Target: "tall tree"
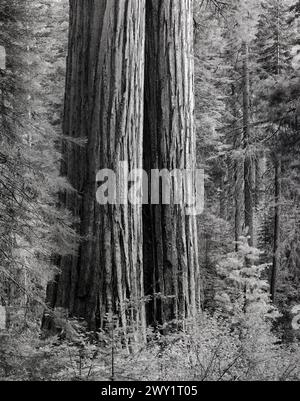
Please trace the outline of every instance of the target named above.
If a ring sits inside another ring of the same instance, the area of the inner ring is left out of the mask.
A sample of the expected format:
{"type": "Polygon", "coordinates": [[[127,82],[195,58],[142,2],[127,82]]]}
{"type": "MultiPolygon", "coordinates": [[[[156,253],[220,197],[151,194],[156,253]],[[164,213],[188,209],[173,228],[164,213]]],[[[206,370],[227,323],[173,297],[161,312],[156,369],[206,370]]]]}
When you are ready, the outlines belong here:
{"type": "MultiPolygon", "coordinates": [[[[146,60],[145,101],[144,156],[144,165],[147,172],[153,169],[182,170],[195,168],[196,146],[193,115],[194,111],[193,86],[193,2],[189,0],[180,1],[158,0],[147,0],[146,5],[146,60]]],[[[173,319],[183,319],[189,316],[194,316],[200,305],[200,284],[198,259],[197,229],[195,216],[188,216],[184,205],[174,205],[175,181],[171,183],[171,206],[163,204],[144,206],[144,254],[146,293],[154,296],[154,301],[149,307],[149,322],[165,323],[173,319]]]]}
{"type": "MultiPolygon", "coordinates": [[[[271,92],[280,90],[278,89],[283,82],[288,79],[293,70],[292,55],[292,46],[295,41],[291,32],[289,22],[291,19],[291,14],[289,8],[289,1],[277,0],[267,0],[262,3],[262,11],[260,16],[255,44],[257,55],[257,69],[259,80],[259,88],[260,94],[268,92],[267,88],[272,88],[271,92]]],[[[269,122],[266,127],[267,131],[272,132],[271,139],[267,144],[269,148],[269,157],[272,161],[274,173],[274,193],[271,195],[275,203],[273,217],[274,226],[272,230],[271,237],[273,256],[272,258],[273,262],[270,281],[271,285],[271,294],[273,301],[275,301],[278,276],[281,263],[282,243],[281,245],[282,219],[282,206],[283,198],[281,181],[284,168],[281,153],[281,141],[283,136],[286,135],[289,124],[285,120],[279,111],[280,97],[276,99],[274,93],[266,104],[261,100],[265,97],[260,95],[260,112],[262,121],[267,114],[269,122]],[[271,105],[275,100],[275,107],[271,105]]]]}
{"type": "Polygon", "coordinates": [[[276,292],[278,271],[280,267],[281,255],[281,248],[280,244],[281,234],[281,213],[282,191],[281,177],[282,175],[282,162],[280,157],[275,157],[275,202],[274,233],[273,262],[271,280],[271,296],[274,303],[276,300],[276,292]]]}
{"type": "Polygon", "coordinates": [[[254,220],[255,202],[255,192],[254,194],[255,186],[255,173],[253,157],[251,153],[251,132],[250,121],[251,123],[250,114],[251,112],[250,107],[250,82],[249,59],[249,45],[246,40],[243,44],[243,100],[243,141],[245,153],[244,170],[244,185],[245,207],[245,226],[248,230],[249,242],[251,246],[255,246],[255,224],[254,220]]]}
{"type": "Polygon", "coordinates": [[[74,237],[70,228],[68,217],[64,210],[56,208],[56,195],[59,188],[66,187],[64,180],[59,179],[59,163],[60,155],[55,148],[57,137],[44,118],[43,99],[43,94],[36,80],[41,71],[43,63],[36,51],[36,43],[34,35],[36,26],[35,22],[41,15],[37,2],[33,0],[21,3],[14,1],[2,1],[0,7],[0,22],[3,27],[0,36],[0,45],[5,48],[6,62],[1,66],[0,135],[0,260],[1,267],[0,302],[22,312],[26,324],[26,317],[32,313],[38,311],[37,305],[44,302],[46,284],[54,270],[51,261],[52,254],[70,253],[74,237]]]}
{"type": "Polygon", "coordinates": [[[63,201],[78,220],[76,228],[82,239],[77,256],[62,257],[60,264],[61,272],[54,284],[49,287],[48,298],[50,306],[66,308],[70,314],[86,319],[91,328],[104,326],[106,313],[118,315],[122,327],[126,328],[128,319],[136,325],[138,330],[144,331],[145,319],[143,300],[142,235],[142,213],[141,206],[98,205],[96,201],[96,173],[101,169],[110,169],[119,172],[119,162],[126,161],[130,171],[142,167],[144,62],[145,1],[128,0],[86,1],[70,1],[70,25],[64,121],[64,134],[73,139],[87,140],[86,144],[80,146],[70,143],[64,144],[63,174],[67,176],[75,190],[74,194],[65,194],[63,201]],[[134,303],[128,308],[128,300],[134,303]]]}
{"type": "MultiPolygon", "coordinates": [[[[235,214],[235,219],[234,223],[235,231],[235,241],[238,241],[242,233],[242,227],[248,230],[249,241],[250,245],[254,245],[256,241],[255,212],[255,157],[253,123],[251,98],[253,97],[253,90],[251,82],[252,61],[251,48],[251,44],[257,29],[258,12],[260,5],[258,1],[248,2],[237,1],[232,2],[232,7],[230,14],[232,29],[227,32],[228,49],[234,74],[232,76],[233,80],[231,85],[232,89],[232,99],[230,103],[232,116],[232,126],[234,135],[233,146],[234,150],[235,214]]],[[[235,249],[238,250],[238,244],[235,249]]]]}

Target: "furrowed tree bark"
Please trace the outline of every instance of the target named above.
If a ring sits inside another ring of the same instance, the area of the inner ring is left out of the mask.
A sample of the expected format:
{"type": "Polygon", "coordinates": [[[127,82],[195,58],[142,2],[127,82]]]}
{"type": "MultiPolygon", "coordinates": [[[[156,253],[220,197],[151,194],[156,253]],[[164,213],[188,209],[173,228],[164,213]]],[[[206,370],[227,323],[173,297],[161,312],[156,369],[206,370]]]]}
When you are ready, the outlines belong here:
{"type": "Polygon", "coordinates": [[[137,331],[145,333],[145,323],[144,290],[142,242],[142,207],[131,205],[98,205],[96,199],[96,173],[102,169],[110,169],[119,174],[119,161],[127,161],[129,171],[142,167],[144,69],[145,0],[70,0],[70,26],[65,103],[64,134],[72,139],[88,140],[85,145],[79,146],[68,141],[64,146],[63,174],[67,177],[77,193],[65,193],[64,203],[78,220],[76,227],[82,239],[77,256],[63,257],[60,264],[61,274],[56,278],[56,282],[49,287],[48,296],[49,305],[53,308],[61,307],[67,309],[70,315],[86,319],[91,329],[105,326],[106,313],[117,315],[121,324],[125,329],[128,324],[134,325],[137,331]],[[134,303],[128,308],[127,299],[134,303]]]}
{"type": "MultiPolygon", "coordinates": [[[[194,109],[193,86],[193,2],[189,0],[147,0],[146,5],[146,59],[145,100],[144,157],[144,167],[148,173],[152,169],[182,170],[195,168],[196,148],[193,115],[194,109]]],[[[144,257],[146,294],[154,296],[154,301],[148,305],[148,323],[165,323],[172,320],[195,316],[200,306],[200,286],[196,218],[186,215],[184,205],[165,205],[161,204],[144,207],[144,257]],[[155,297],[159,293],[163,297],[155,297]]],[[[174,196],[174,181],[171,192],[174,196]]]]}

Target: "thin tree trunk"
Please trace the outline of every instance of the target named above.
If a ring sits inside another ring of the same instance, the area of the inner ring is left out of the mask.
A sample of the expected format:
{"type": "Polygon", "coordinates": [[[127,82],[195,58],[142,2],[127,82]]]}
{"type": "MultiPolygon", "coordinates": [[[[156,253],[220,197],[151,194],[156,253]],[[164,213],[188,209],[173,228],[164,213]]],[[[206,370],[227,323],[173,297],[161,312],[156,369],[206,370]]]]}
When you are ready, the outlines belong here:
{"type": "MultiPolygon", "coordinates": [[[[242,236],[243,218],[243,213],[244,199],[243,195],[244,187],[244,165],[242,155],[238,154],[234,162],[234,208],[235,214],[234,219],[235,241],[235,249],[237,253],[239,246],[239,242],[242,236]]],[[[242,152],[242,131],[238,129],[236,134],[235,141],[234,145],[237,152],[242,152]]]]}
{"type": "MultiPolygon", "coordinates": [[[[195,169],[196,147],[193,116],[194,109],[193,86],[193,0],[172,1],[168,0],[148,0],[146,15],[146,57],[144,155],[144,167],[149,173],[151,169],[182,169],[195,169]]],[[[183,205],[161,205],[144,206],[144,253],[146,293],[154,296],[154,302],[149,305],[149,323],[164,323],[174,319],[183,319],[189,316],[195,316],[197,310],[200,306],[200,285],[196,217],[187,216],[183,205]],[[155,298],[155,294],[162,294],[163,297],[155,298]]]]}
{"type": "MultiPolygon", "coordinates": [[[[274,236],[273,257],[273,261],[271,279],[271,284],[270,288],[271,292],[271,298],[274,303],[276,302],[276,292],[278,271],[280,267],[280,244],[281,222],[281,191],[282,193],[281,183],[282,163],[279,156],[275,155],[274,157],[275,173],[275,202],[274,225],[274,236]]],[[[280,19],[280,14],[279,5],[278,3],[277,12],[277,35],[276,39],[277,57],[277,68],[276,73],[279,77],[281,72],[280,63],[280,59],[281,47],[279,31],[280,19]]]]}
{"type": "Polygon", "coordinates": [[[266,207],[266,188],[265,183],[267,167],[267,158],[266,151],[262,151],[258,153],[255,165],[256,172],[255,175],[255,200],[256,210],[259,210],[266,207]]]}
{"type": "Polygon", "coordinates": [[[243,129],[240,128],[237,122],[239,121],[238,103],[235,85],[232,83],[232,99],[231,103],[232,111],[235,120],[233,124],[233,127],[235,134],[233,146],[236,151],[236,155],[235,159],[233,163],[233,174],[234,188],[233,192],[234,204],[234,225],[235,247],[235,251],[238,252],[239,246],[239,242],[242,236],[243,218],[244,196],[243,197],[244,189],[244,161],[242,156],[243,148],[243,129]]]}
{"type": "Polygon", "coordinates": [[[267,262],[266,258],[267,256],[267,246],[268,240],[267,236],[266,229],[268,222],[268,207],[266,199],[266,192],[267,190],[265,180],[266,180],[267,164],[268,164],[266,151],[262,151],[258,153],[255,165],[256,170],[255,189],[255,195],[257,226],[257,246],[260,250],[266,250],[260,254],[260,263],[262,264],[267,262]]]}
{"type": "Polygon", "coordinates": [[[244,43],[243,80],[243,116],[244,138],[245,159],[244,166],[244,185],[245,207],[245,226],[248,230],[249,241],[249,245],[254,246],[255,244],[255,235],[254,212],[255,207],[254,186],[254,177],[253,158],[250,149],[251,142],[250,119],[250,85],[249,62],[249,51],[248,44],[244,43]]]}
{"type": "Polygon", "coordinates": [[[242,171],[242,163],[238,159],[235,164],[235,170],[234,174],[235,184],[234,194],[235,200],[235,250],[238,251],[239,245],[239,241],[241,240],[242,232],[242,208],[243,202],[241,188],[242,188],[243,178],[241,175],[242,171]]]}
{"type": "Polygon", "coordinates": [[[128,162],[129,171],[142,167],[144,60],[145,6],[144,0],[92,0],[88,2],[78,0],[70,2],[70,26],[65,105],[64,134],[75,139],[87,139],[87,143],[81,147],[68,142],[64,147],[63,171],[77,192],[65,194],[64,203],[78,220],[76,227],[82,239],[77,256],[63,257],[60,264],[61,272],[55,284],[49,287],[50,306],[66,308],[71,315],[86,319],[91,329],[104,326],[106,313],[112,313],[119,316],[120,324],[125,328],[128,320],[139,330],[145,331],[145,310],[143,302],[142,207],[130,205],[122,206],[113,205],[101,206],[96,203],[96,173],[101,169],[110,169],[118,173],[120,160],[128,162]],[[126,310],[127,299],[134,302],[133,308],[126,310]]]}
{"type": "Polygon", "coordinates": [[[274,247],[273,262],[271,280],[271,297],[273,302],[277,301],[276,300],[276,295],[277,279],[278,273],[280,266],[280,252],[281,230],[281,199],[282,191],[281,180],[282,164],[280,158],[276,157],[275,162],[275,212],[274,235],[274,247]]]}
{"type": "Polygon", "coordinates": [[[228,220],[228,208],[229,196],[230,196],[228,188],[228,163],[227,158],[224,158],[222,164],[222,168],[220,180],[220,218],[226,221],[228,220]]]}

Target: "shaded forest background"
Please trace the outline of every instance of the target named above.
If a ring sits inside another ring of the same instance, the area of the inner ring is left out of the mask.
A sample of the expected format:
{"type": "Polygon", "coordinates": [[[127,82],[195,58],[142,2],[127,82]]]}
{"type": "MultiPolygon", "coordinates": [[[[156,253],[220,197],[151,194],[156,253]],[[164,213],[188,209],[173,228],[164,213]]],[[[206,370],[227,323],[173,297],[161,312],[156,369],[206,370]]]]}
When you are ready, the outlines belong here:
{"type": "Polygon", "coordinates": [[[93,25],[103,12],[101,6],[95,8],[94,18],[88,7],[80,9],[80,3],[63,0],[0,0],[0,54],[6,53],[6,61],[0,70],[0,380],[232,380],[300,380],[298,315],[300,308],[299,110],[300,84],[300,4],[294,0],[253,0],[195,1],[173,2],[163,0],[161,9],[156,0],[136,3],[122,15],[122,8],[115,7],[117,27],[136,33],[119,42],[115,27],[108,24],[108,34],[115,39],[113,48],[103,46],[104,39],[93,25]],[[108,208],[99,212],[95,204],[95,173],[100,167],[114,166],[114,157],[128,157],[133,168],[142,165],[146,168],[175,168],[183,149],[187,149],[184,159],[205,170],[205,212],[196,219],[187,219],[179,208],[158,206],[135,209],[108,208]],[[113,88],[124,101],[106,101],[106,95],[113,88]],[[96,61],[97,49],[102,46],[104,56],[96,61]],[[121,105],[129,123],[119,116],[121,105]],[[99,102],[102,110],[89,113],[99,102]],[[105,147],[111,140],[116,147],[105,147]],[[118,137],[119,127],[125,137],[118,137]],[[160,33],[166,29],[167,39],[160,33]]]}

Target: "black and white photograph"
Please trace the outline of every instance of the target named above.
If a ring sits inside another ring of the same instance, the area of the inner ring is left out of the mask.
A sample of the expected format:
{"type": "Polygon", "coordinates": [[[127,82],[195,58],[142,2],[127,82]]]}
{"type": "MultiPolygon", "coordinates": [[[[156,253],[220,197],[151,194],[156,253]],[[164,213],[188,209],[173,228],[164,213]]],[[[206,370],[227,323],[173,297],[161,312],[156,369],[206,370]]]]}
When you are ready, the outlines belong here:
{"type": "Polygon", "coordinates": [[[90,400],[116,396],[131,399],[141,397],[190,397],[196,399],[203,396],[201,382],[300,382],[300,0],[0,0],[0,382],[97,382],[90,400]]]}

